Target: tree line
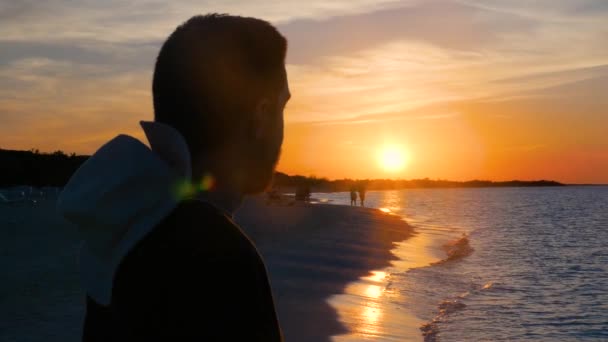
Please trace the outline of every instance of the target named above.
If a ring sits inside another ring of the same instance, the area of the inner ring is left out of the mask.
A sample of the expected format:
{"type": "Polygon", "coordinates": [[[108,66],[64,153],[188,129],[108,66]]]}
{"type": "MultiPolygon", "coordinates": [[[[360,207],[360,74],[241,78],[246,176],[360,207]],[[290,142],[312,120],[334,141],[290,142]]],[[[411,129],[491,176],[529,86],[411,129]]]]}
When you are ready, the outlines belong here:
{"type": "Polygon", "coordinates": [[[39,187],[46,186],[64,186],[72,175],[82,163],[88,159],[88,156],[81,156],[73,154],[68,155],[61,151],[57,151],[50,153],[42,153],[35,149],[27,151],[8,150],[0,149],[0,187],[4,187],[20,185],[27,185],[39,187]]]}
{"type": "Polygon", "coordinates": [[[492,187],[521,187],[554,186],[562,186],[565,184],[550,180],[523,181],[517,180],[499,182],[486,180],[474,180],[461,182],[445,180],[434,180],[426,178],[422,179],[405,180],[383,179],[366,179],[362,180],[350,179],[346,179],[330,180],[326,178],[318,178],[314,176],[307,177],[299,175],[290,176],[280,172],[276,172],[274,179],[274,186],[279,189],[284,188],[292,189],[302,187],[308,187],[314,192],[342,192],[354,189],[379,190],[392,190],[414,188],[469,188],[492,187]]]}

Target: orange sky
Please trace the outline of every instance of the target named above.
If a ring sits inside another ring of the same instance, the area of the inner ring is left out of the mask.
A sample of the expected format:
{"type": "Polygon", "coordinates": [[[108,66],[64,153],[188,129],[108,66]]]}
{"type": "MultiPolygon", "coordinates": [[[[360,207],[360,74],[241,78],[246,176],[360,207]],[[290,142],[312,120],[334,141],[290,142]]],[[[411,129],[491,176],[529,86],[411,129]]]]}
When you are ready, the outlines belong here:
{"type": "Polygon", "coordinates": [[[286,110],[286,133],[279,171],[333,178],[437,178],[457,180],[482,179],[551,179],[571,183],[608,183],[608,46],[597,42],[608,42],[608,2],[600,0],[566,1],[427,0],[385,1],[358,0],[328,1],[235,1],[220,6],[194,0],[163,3],[145,1],[90,3],[77,6],[66,0],[48,2],[0,5],[0,148],[93,153],[102,143],[122,132],[144,139],[136,122],[152,118],[150,87],[153,62],[164,37],[179,23],[196,13],[215,11],[256,16],[271,20],[289,39],[288,71],[293,97],[286,110]],[[394,146],[408,158],[403,169],[390,172],[380,166],[377,157],[385,146],[394,146]]]}

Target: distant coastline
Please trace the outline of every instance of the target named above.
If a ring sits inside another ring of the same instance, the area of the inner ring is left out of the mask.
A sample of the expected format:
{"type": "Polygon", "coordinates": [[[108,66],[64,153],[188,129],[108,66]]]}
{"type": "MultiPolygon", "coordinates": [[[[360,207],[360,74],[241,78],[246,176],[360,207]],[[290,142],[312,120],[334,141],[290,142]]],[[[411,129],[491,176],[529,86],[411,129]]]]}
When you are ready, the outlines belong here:
{"type": "Polygon", "coordinates": [[[0,187],[6,187],[24,185],[39,187],[50,186],[61,187],[65,185],[71,176],[78,168],[83,163],[87,160],[89,156],[81,156],[73,154],[68,155],[61,151],[49,153],[43,153],[33,149],[28,151],[10,150],[0,149],[0,187]]]}
{"type": "MultiPolygon", "coordinates": [[[[354,187],[363,187],[367,190],[390,190],[420,188],[469,188],[492,187],[537,187],[564,186],[568,185],[552,180],[539,180],[525,181],[519,180],[505,181],[473,180],[461,182],[457,181],[425,179],[402,180],[384,179],[367,179],[363,180],[349,179],[330,180],[326,178],[308,177],[297,175],[289,175],[276,171],[274,185],[277,190],[284,192],[304,186],[308,187],[315,192],[333,192],[348,191],[354,187]]],[[[0,149],[0,187],[5,187],[22,185],[39,186],[64,186],[71,176],[90,156],[84,155],[67,154],[62,151],[57,151],[50,153],[44,153],[34,149],[26,151],[0,149]]]]}
{"type": "Polygon", "coordinates": [[[314,192],[340,192],[349,191],[353,188],[364,188],[367,190],[394,190],[424,188],[493,188],[516,187],[549,187],[568,186],[565,184],[551,180],[543,180],[523,181],[519,180],[505,181],[475,180],[461,182],[457,181],[425,179],[402,180],[384,179],[370,179],[360,180],[348,179],[330,180],[325,178],[307,177],[297,175],[291,176],[280,172],[276,172],[274,184],[278,189],[290,188],[294,189],[300,186],[307,186],[314,192]]]}

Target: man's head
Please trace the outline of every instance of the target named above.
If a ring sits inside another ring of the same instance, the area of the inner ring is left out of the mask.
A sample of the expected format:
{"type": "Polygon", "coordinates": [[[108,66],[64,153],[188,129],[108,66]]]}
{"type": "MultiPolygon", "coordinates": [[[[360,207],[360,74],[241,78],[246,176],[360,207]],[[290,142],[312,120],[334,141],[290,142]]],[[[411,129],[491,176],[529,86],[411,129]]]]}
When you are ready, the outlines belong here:
{"type": "Polygon", "coordinates": [[[286,40],[272,25],[259,19],[213,14],[191,18],[175,30],[161,48],[156,64],[153,81],[153,92],[155,120],[176,128],[183,136],[188,144],[193,164],[193,176],[195,180],[209,172],[222,185],[246,193],[260,192],[270,181],[279,156],[283,137],[283,109],[290,96],[285,69],[286,40]]]}

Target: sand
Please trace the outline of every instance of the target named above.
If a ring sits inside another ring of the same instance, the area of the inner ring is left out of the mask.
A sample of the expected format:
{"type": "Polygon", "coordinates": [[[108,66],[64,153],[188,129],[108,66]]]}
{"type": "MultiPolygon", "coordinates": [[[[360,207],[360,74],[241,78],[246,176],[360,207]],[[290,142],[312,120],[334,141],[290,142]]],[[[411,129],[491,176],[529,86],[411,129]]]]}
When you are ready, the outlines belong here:
{"type": "MultiPolygon", "coordinates": [[[[320,204],[266,205],[260,197],[246,201],[235,217],[256,244],[266,262],[281,324],[287,341],[312,341],[337,340],[350,340],[354,329],[374,335],[373,329],[368,329],[378,317],[374,310],[361,302],[344,300],[342,296],[351,292],[371,291],[379,273],[370,273],[390,266],[397,259],[391,251],[397,244],[412,235],[412,229],[400,218],[374,209],[320,204]],[[369,319],[359,325],[357,313],[365,313],[369,319]],[[360,289],[360,284],[373,284],[360,289]]],[[[77,266],[78,248],[80,244],[75,228],[59,219],[54,212],[55,202],[52,196],[47,199],[39,199],[36,204],[26,203],[12,205],[0,204],[0,268],[3,274],[0,295],[0,341],[79,341],[84,308],[84,294],[79,285],[77,266]]],[[[410,328],[411,336],[402,336],[404,340],[419,340],[421,335],[410,328]]]]}
{"type": "Polygon", "coordinates": [[[26,202],[12,205],[0,204],[0,268],[2,276],[0,284],[0,341],[79,341],[84,311],[84,293],[81,289],[77,270],[78,254],[80,243],[75,229],[58,218],[55,212],[55,199],[39,199],[35,205],[26,202]]]}
{"type": "MultiPolygon", "coordinates": [[[[378,311],[374,311],[374,302],[386,284],[383,270],[399,259],[392,252],[398,241],[403,241],[412,235],[412,228],[399,217],[374,209],[323,204],[297,204],[293,206],[268,206],[258,199],[246,201],[237,214],[236,219],[255,242],[266,262],[282,327],[287,341],[320,341],[329,340],[330,336],[343,336],[339,340],[368,339],[372,340],[382,337],[378,322],[373,322],[380,319],[378,311]]],[[[417,319],[411,321],[412,325],[404,333],[414,336],[401,336],[399,340],[421,340],[417,319]]]]}

